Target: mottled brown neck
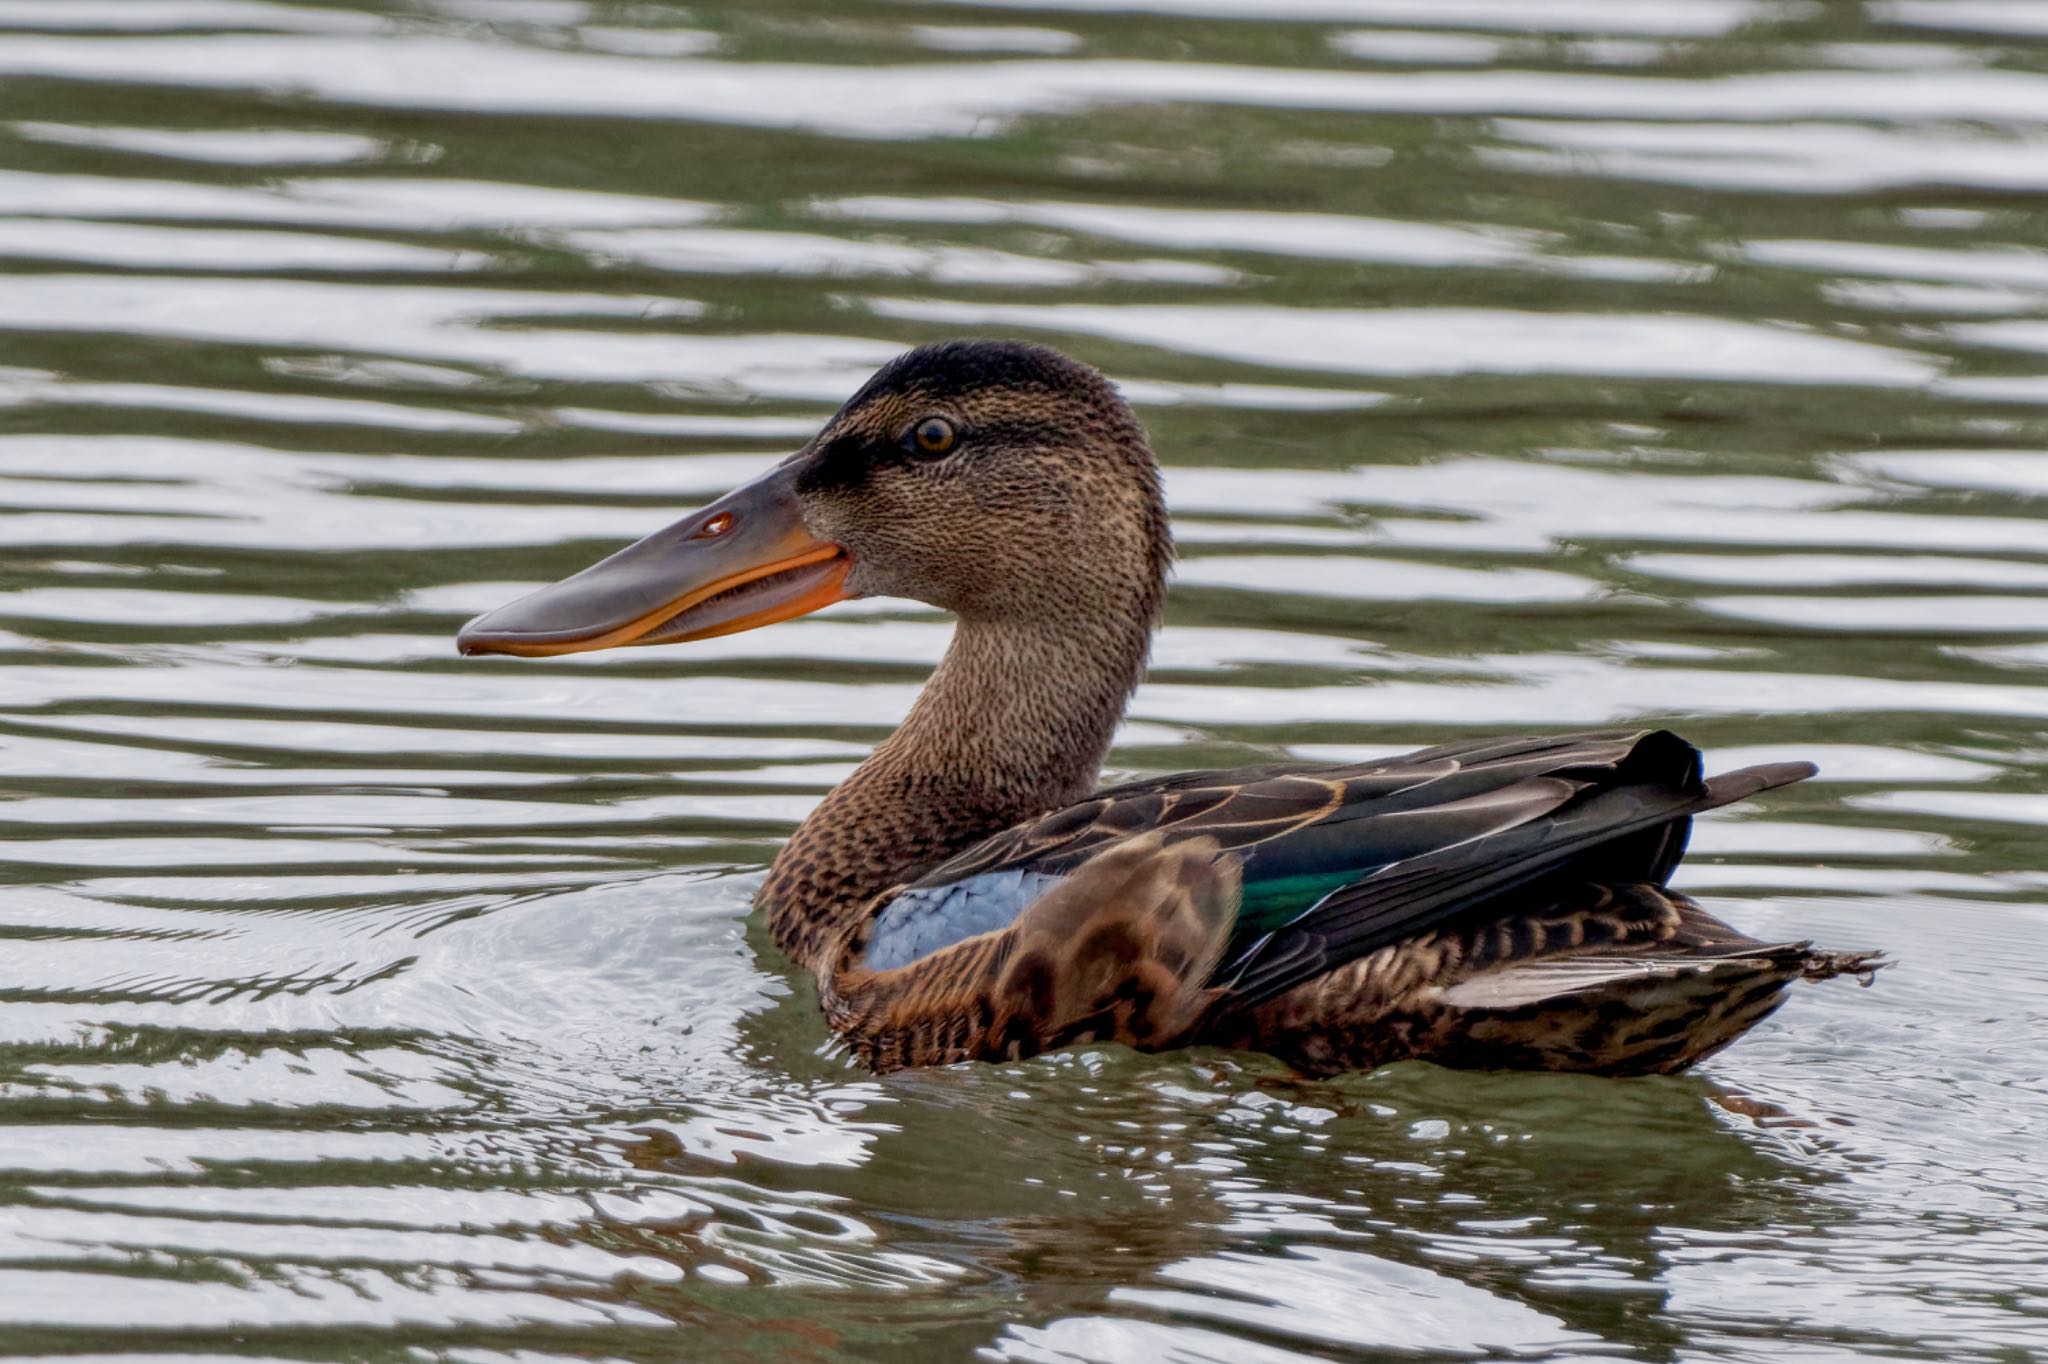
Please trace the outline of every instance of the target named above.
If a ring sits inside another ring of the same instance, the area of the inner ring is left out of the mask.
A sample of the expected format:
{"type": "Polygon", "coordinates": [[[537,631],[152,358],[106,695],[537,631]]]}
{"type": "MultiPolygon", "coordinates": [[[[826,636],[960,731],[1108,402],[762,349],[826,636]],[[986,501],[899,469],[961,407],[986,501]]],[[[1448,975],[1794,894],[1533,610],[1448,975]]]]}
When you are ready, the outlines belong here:
{"type": "Polygon", "coordinates": [[[1159,582],[1131,583],[1129,600],[1093,603],[1087,619],[1075,620],[1052,602],[1040,620],[961,621],[949,650],[899,729],[814,810],[778,856],[759,895],[776,941],[795,961],[816,971],[872,897],[1002,828],[1089,794],[1132,690],[1141,677],[1159,602],[1159,582]]]}

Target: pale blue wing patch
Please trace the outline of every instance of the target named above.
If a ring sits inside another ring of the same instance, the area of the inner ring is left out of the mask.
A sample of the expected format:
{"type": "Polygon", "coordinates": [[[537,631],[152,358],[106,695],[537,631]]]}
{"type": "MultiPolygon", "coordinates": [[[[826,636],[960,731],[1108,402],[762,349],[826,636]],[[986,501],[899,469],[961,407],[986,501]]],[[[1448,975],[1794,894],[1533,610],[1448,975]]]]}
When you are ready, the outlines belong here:
{"type": "Polygon", "coordinates": [[[901,967],[969,937],[1009,926],[1023,910],[1064,878],[1056,875],[1023,869],[996,869],[943,885],[907,889],[880,911],[862,961],[869,970],[884,971],[901,967]]]}

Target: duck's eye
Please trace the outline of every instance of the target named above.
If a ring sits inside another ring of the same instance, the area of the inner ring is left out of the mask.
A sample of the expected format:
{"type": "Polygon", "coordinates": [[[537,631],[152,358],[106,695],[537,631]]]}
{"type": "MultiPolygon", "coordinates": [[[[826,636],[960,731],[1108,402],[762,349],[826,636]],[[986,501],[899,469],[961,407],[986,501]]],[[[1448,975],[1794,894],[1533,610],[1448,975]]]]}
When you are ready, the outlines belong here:
{"type": "Polygon", "coordinates": [[[928,417],[912,428],[906,443],[914,453],[930,457],[942,456],[953,450],[958,438],[956,428],[948,420],[938,417],[928,417]]]}

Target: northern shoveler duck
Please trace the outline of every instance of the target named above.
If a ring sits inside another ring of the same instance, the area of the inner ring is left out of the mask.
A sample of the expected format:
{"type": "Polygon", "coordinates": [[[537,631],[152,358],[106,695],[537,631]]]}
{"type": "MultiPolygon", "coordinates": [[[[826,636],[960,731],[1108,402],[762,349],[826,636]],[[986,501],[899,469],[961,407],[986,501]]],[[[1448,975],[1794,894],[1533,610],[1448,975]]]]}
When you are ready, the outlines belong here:
{"type": "Polygon", "coordinates": [[[1668,731],[1466,740],[1391,759],[1192,773],[1094,790],[1100,763],[1143,671],[1166,588],[1172,545],[1158,468],[1143,427],[1102,374],[1046,348],[1013,342],[963,341],[915,348],[878,371],[803,448],[751,483],[572,577],[469,622],[461,650],[534,656],[702,639],[787,620],[852,596],[912,597],[957,616],[952,644],[899,729],[813,810],[775,860],[758,896],[776,943],[815,977],[830,1025],[872,1069],[1020,1058],[1073,1043],[1116,1040],[1147,1051],[1203,1044],[1267,1051],[1313,1074],[1421,1057],[1451,1066],[1634,1074],[1676,1072],[1719,1050],[1778,1006],[1791,982],[1870,973],[1883,958],[1745,937],[1667,885],[1695,814],[1813,775],[1812,765],[1790,761],[1703,778],[1698,751],[1668,731]]]}

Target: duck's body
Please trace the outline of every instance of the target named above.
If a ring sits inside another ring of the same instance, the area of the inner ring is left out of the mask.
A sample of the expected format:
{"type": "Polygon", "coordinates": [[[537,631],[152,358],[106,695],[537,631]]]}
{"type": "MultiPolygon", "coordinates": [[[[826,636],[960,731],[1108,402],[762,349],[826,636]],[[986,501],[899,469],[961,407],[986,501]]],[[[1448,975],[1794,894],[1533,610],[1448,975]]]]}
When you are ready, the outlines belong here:
{"type": "Polygon", "coordinates": [[[1312,1073],[1361,1069],[1415,1056],[1459,1066],[1643,1073],[1683,1070],[1776,1009],[1791,981],[1870,969],[1868,957],[1745,938],[1663,884],[1683,852],[1689,815],[1807,775],[1803,764],[1752,769],[1703,783],[1694,749],[1666,731],[1478,741],[1350,766],[1289,766],[1191,774],[1118,788],[999,832],[845,913],[817,917],[822,900],[791,893],[813,861],[780,859],[765,898],[780,942],[819,975],[827,1016],[859,1057],[876,1069],[971,1059],[1011,1059],[1071,1043],[1111,1039],[1149,1050],[1203,1043],[1268,1051],[1312,1073]]]}
{"type": "Polygon", "coordinates": [[[875,1069],[1021,1057],[1084,1040],[1119,1041],[1148,1050],[1206,1043],[1269,1051],[1315,1073],[1364,1068],[1413,1056],[1453,1065],[1639,1073],[1678,1071],[1720,1048],[1775,1008],[1793,980],[1871,971],[1878,958],[1747,939],[1667,887],[1694,813],[1811,775],[1808,764],[1776,764],[1702,781],[1697,751],[1666,731],[1472,741],[1378,762],[1196,773],[1088,794],[1144,663],[1172,551],[1154,463],[1141,427],[1100,375],[1049,351],[1008,343],[957,343],[914,351],[879,372],[805,449],[754,484],[568,581],[470,623],[464,648],[533,654],[703,637],[784,619],[848,595],[912,595],[956,612],[954,643],[900,729],[814,810],[776,860],[759,896],[778,945],[817,976],[828,1020],[856,1056],[875,1069]]]}

